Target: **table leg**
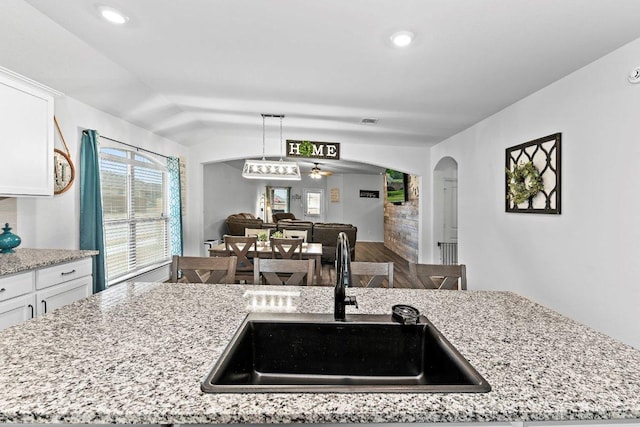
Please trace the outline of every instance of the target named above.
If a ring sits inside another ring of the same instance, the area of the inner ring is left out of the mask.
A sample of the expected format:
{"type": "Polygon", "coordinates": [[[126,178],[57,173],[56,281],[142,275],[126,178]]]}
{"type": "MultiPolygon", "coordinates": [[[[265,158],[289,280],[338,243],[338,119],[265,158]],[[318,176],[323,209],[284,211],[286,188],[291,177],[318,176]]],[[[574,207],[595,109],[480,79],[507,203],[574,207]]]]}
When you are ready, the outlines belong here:
{"type": "Polygon", "coordinates": [[[315,285],[319,285],[321,280],[322,264],[321,266],[321,255],[317,255],[314,257],[315,261],[315,276],[314,283],[315,285]]]}

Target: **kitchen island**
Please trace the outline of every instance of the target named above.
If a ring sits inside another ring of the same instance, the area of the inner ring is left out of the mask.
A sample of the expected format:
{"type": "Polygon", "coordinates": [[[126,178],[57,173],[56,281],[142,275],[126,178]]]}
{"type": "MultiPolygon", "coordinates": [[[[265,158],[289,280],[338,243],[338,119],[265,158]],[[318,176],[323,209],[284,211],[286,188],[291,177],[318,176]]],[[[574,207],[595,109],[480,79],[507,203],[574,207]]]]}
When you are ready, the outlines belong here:
{"type": "Polygon", "coordinates": [[[347,289],[348,295],[357,295],[359,310],[349,306],[348,313],[390,314],[392,304],[410,304],[425,314],[493,387],[488,393],[308,393],[302,394],[266,393],[207,394],[200,391],[200,382],[223,351],[252,305],[245,295],[246,290],[282,290],[300,292],[300,297],[292,297],[290,310],[300,312],[331,313],[333,309],[333,287],[259,287],[240,285],[207,285],[138,283],[120,285],[0,333],[0,423],[226,424],[245,423],[360,423],[503,422],[640,420],[640,352],[514,293],[489,291],[442,291],[399,289],[347,289]]]}

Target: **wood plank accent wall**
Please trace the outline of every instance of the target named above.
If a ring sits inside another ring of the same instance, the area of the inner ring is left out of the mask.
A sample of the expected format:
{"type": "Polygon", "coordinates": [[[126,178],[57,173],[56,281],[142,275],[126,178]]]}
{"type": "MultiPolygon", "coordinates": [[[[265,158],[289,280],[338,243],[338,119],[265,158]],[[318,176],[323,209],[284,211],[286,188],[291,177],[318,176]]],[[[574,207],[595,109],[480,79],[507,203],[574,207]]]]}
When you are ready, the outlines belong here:
{"type": "Polygon", "coordinates": [[[405,190],[409,192],[409,200],[401,205],[395,205],[386,201],[386,192],[385,192],[384,215],[384,246],[410,262],[418,262],[418,233],[419,211],[419,200],[418,181],[416,176],[410,175],[408,188],[405,190]]]}

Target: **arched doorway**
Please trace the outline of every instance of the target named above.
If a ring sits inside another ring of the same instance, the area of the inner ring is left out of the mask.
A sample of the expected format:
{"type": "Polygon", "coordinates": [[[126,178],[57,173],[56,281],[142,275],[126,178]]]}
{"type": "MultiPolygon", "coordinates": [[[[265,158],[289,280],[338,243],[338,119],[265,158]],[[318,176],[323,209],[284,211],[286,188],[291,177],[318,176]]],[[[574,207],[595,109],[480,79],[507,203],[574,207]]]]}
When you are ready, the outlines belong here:
{"type": "Polygon", "coordinates": [[[458,178],[458,164],[452,157],[443,157],[436,165],[433,172],[433,213],[434,223],[433,232],[435,248],[434,249],[434,259],[443,264],[458,264],[458,198],[457,194],[458,178]]]}

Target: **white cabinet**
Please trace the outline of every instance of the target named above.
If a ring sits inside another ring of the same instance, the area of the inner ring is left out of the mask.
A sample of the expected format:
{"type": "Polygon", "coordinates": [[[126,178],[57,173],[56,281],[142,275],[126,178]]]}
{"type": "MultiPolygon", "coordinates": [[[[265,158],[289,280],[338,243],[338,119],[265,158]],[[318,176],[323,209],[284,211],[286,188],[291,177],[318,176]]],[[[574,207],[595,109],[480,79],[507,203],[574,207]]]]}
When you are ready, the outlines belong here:
{"type": "Polygon", "coordinates": [[[35,297],[32,293],[24,296],[19,297],[0,303],[0,330],[21,323],[26,320],[33,318],[35,315],[35,297]]]}
{"type": "Polygon", "coordinates": [[[54,109],[54,96],[59,94],[44,86],[1,67],[0,68],[0,147],[2,147],[2,166],[0,170],[0,196],[49,196],[53,195],[54,109]]]}
{"type": "Polygon", "coordinates": [[[40,269],[0,277],[0,330],[20,323],[31,318],[49,313],[56,309],[88,296],[92,295],[92,259],[90,257],[81,260],[64,263],[40,269]]]}
{"type": "Polygon", "coordinates": [[[92,285],[92,276],[85,276],[85,277],[71,281],[40,291],[36,292],[37,309],[36,311],[38,315],[46,314],[56,309],[73,302],[91,295],[92,285]]]}
{"type": "Polygon", "coordinates": [[[32,293],[35,288],[35,272],[31,271],[29,272],[21,273],[0,277],[0,329],[15,325],[35,316],[35,295],[32,293]]]}

